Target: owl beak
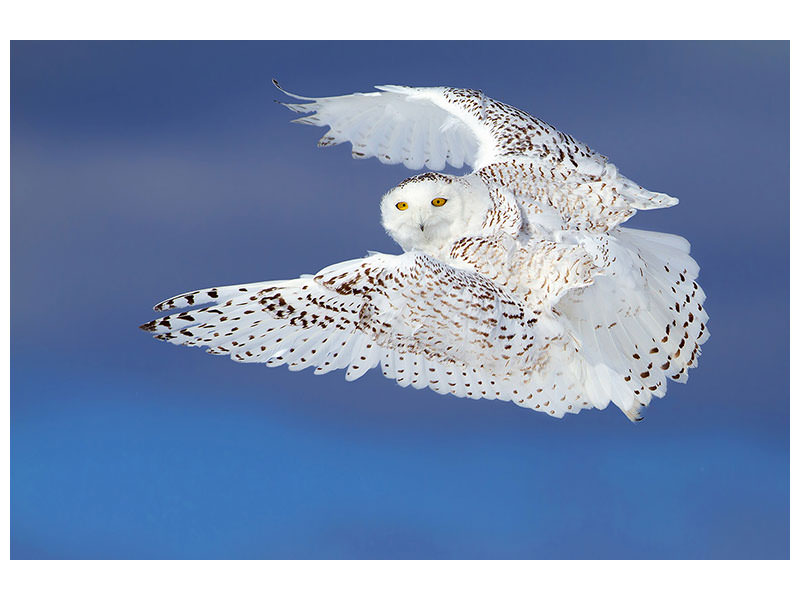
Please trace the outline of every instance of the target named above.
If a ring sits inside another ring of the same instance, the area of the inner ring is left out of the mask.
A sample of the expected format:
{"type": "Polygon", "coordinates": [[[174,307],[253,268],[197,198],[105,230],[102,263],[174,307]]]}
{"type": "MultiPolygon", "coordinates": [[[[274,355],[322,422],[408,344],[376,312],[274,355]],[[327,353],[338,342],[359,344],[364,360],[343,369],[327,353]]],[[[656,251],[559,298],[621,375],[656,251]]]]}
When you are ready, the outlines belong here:
{"type": "Polygon", "coordinates": [[[421,231],[424,232],[424,223],[423,225],[421,222],[419,226],[421,231]]]}

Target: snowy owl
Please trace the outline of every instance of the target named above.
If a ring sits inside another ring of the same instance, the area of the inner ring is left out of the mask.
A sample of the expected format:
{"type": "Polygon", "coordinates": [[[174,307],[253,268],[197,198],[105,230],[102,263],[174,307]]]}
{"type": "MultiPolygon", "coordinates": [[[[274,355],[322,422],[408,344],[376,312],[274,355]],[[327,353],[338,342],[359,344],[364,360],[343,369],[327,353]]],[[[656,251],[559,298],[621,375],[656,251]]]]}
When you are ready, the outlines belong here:
{"type": "Polygon", "coordinates": [[[557,417],[614,403],[632,420],[638,420],[653,396],[664,397],[667,380],[685,382],[709,334],[696,262],[689,256],[689,243],[680,236],[621,227],[636,211],[673,206],[678,199],[648,191],[620,174],[614,165],[582,143],[522,111],[467,88],[384,86],[375,92],[311,99],[282,91],[299,102],[284,105],[302,115],[296,122],[330,128],[318,143],[325,147],[349,141],[355,158],[377,157],[380,162],[434,170],[408,178],[384,195],[381,201],[382,226],[404,251],[398,255],[377,254],[332,265],[315,274],[295,279],[216,287],[191,292],[160,302],[154,310],[183,310],[148,322],[141,328],[172,344],[207,347],[209,353],[229,355],[235,361],[287,365],[292,371],[312,367],[317,374],[346,368],[346,380],[354,380],[376,366],[402,386],[427,387],[441,394],[505,400],[557,417]],[[467,164],[473,170],[462,177],[438,173],[448,164],[458,169],[467,164]]]}

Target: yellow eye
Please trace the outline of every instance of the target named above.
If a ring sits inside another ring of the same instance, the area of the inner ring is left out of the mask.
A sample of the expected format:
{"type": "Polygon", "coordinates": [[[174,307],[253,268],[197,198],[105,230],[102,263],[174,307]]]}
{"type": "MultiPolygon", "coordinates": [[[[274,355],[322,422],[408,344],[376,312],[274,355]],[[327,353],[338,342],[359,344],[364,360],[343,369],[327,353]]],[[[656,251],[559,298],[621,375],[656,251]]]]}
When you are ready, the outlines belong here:
{"type": "Polygon", "coordinates": [[[399,210],[403,211],[407,209],[408,208],[408,204],[405,202],[399,202],[396,204],[396,208],[399,210]]]}
{"type": "Polygon", "coordinates": [[[432,200],[431,204],[436,207],[440,207],[444,205],[447,201],[445,198],[437,197],[432,200]]]}

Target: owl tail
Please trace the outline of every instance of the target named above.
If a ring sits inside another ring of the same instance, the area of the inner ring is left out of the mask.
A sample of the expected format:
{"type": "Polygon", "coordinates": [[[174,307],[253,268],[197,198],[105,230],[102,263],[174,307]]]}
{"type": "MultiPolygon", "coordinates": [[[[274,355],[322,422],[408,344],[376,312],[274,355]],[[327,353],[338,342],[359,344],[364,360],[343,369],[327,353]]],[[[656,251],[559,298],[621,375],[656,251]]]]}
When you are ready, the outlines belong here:
{"type": "Polygon", "coordinates": [[[708,316],[703,307],[705,294],[696,281],[699,271],[698,265],[689,255],[689,243],[680,236],[619,227],[612,236],[610,251],[614,259],[606,275],[596,277],[595,284],[564,298],[558,307],[568,319],[581,346],[585,359],[589,365],[608,367],[607,377],[599,378],[609,397],[631,420],[641,420],[643,408],[648,405],[652,396],[663,397],[666,392],[666,381],[686,382],[689,368],[696,367],[701,346],[709,337],[707,326],[708,316]]]}

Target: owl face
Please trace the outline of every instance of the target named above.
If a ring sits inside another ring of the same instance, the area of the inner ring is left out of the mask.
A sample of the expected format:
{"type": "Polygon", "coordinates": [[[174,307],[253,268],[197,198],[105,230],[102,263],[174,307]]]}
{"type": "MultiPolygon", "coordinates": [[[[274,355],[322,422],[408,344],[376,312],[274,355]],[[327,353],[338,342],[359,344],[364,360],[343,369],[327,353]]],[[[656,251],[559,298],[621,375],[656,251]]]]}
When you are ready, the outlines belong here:
{"type": "Polygon", "coordinates": [[[427,173],[407,179],[384,195],[381,205],[382,223],[388,234],[406,251],[420,251],[436,255],[460,238],[480,231],[484,216],[489,206],[488,197],[463,178],[454,177],[433,173],[427,173]]]}

